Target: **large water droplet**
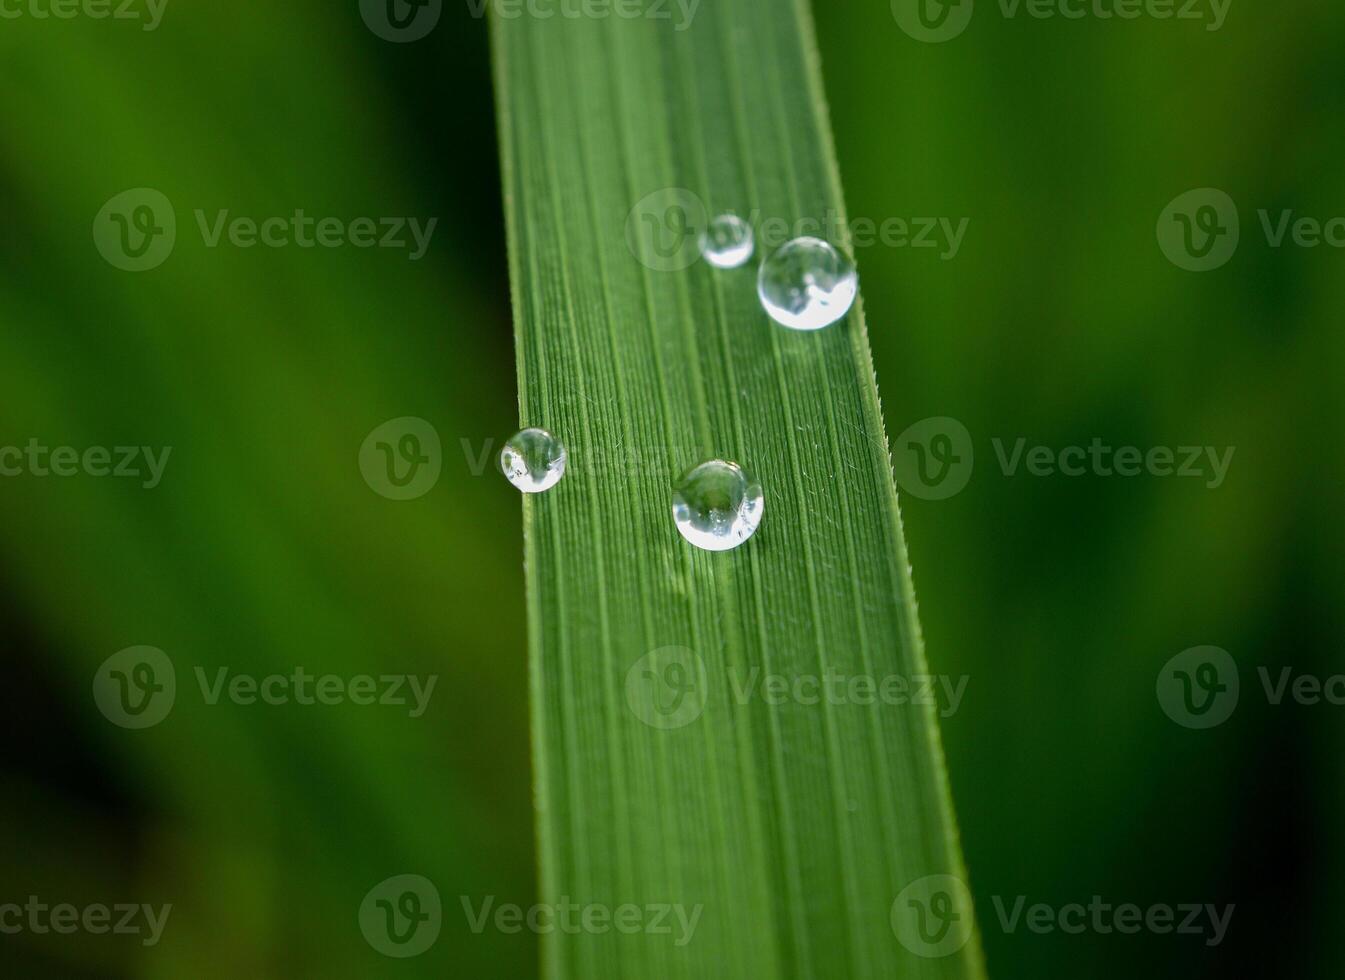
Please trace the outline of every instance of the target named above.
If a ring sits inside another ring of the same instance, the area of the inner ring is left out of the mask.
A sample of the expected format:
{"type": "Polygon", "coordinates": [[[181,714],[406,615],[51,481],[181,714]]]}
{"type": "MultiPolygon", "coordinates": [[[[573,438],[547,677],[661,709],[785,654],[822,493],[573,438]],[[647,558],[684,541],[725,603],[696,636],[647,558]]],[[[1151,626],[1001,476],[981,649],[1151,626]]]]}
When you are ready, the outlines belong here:
{"type": "Polygon", "coordinates": [[[857,293],[858,279],[853,263],[829,243],[813,237],[801,237],[788,242],[763,262],[758,279],[759,297],[767,313],[778,323],[795,330],[816,330],[827,326],[844,317],[853,304],[857,293]]]}
{"type": "Polygon", "coordinates": [[[711,219],[701,236],[700,243],[702,254],[711,265],[722,269],[737,268],[749,260],[754,250],[754,238],[751,226],[736,214],[726,213],[711,219]]]}
{"type": "Polygon", "coordinates": [[[555,485],[564,475],[567,462],[567,452],[561,442],[547,431],[539,428],[529,428],[521,431],[507,441],[500,455],[500,465],[505,476],[515,487],[526,493],[536,493],[546,491],[555,485]]]}
{"type": "Polygon", "coordinates": [[[761,522],[764,510],[764,498],[761,486],[735,463],[722,460],[709,460],[686,472],[674,489],[672,503],[674,522],[680,534],[695,547],[711,551],[725,551],[736,547],[752,536],[761,522]]]}

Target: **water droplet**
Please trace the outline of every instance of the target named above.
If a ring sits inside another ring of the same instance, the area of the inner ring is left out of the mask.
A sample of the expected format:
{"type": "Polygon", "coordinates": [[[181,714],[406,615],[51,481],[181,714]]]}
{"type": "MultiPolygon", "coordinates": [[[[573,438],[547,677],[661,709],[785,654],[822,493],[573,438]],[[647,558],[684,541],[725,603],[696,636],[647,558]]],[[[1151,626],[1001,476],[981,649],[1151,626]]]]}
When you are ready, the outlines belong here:
{"type": "Polygon", "coordinates": [[[519,432],[506,443],[500,455],[500,465],[505,476],[516,488],[525,493],[540,493],[554,486],[564,475],[568,458],[566,449],[556,437],[541,428],[528,428],[519,432]]]}
{"type": "Polygon", "coordinates": [[[725,213],[712,219],[701,236],[700,243],[702,254],[709,263],[718,268],[727,269],[740,267],[750,259],[754,250],[754,238],[751,226],[735,214],[725,213]]]}
{"type": "Polygon", "coordinates": [[[736,463],[720,460],[710,460],[695,467],[685,474],[674,489],[672,504],[674,522],[680,534],[695,547],[711,551],[724,551],[737,547],[753,535],[760,523],[764,512],[764,498],[761,486],[736,463]]]}
{"type": "Polygon", "coordinates": [[[795,330],[815,330],[828,326],[845,316],[853,304],[858,290],[858,275],[851,261],[827,242],[813,237],[801,237],[788,242],[762,263],[758,279],[758,294],[765,310],[776,322],[795,330]]]}

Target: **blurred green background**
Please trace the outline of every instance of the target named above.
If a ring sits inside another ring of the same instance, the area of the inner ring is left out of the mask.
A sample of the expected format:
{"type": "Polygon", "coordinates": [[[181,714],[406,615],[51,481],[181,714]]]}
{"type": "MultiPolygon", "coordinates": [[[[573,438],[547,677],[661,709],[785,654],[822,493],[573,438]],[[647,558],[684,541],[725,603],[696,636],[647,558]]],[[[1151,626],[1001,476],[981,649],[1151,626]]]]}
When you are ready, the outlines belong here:
{"type": "MultiPolygon", "coordinates": [[[[368,29],[355,2],[235,7],[169,0],[161,22],[0,18],[0,389],[0,445],[173,447],[162,481],[24,474],[0,478],[0,624],[4,641],[0,902],[173,903],[161,942],[85,933],[0,935],[0,971],[66,977],[535,975],[536,937],[470,930],[459,895],[527,905],[535,898],[519,497],[478,459],[516,427],[516,385],[486,26],[465,3],[446,3],[437,29],[416,43],[391,44],[368,29]],[[193,213],[288,217],[299,207],[311,216],[439,218],[423,260],[397,249],[206,248],[193,213]],[[193,672],[292,673],[439,675],[423,716],[393,707],[206,704],[193,672]],[[418,959],[388,959],[364,941],[357,911],[376,883],[406,872],[430,877],[445,902],[440,940],[418,959]],[[160,190],[177,209],[178,244],[162,267],[134,275],[103,261],[89,229],[110,197],[141,186],[160,190]],[[135,644],[162,648],[176,665],[178,699],[162,724],[140,732],[111,725],[90,696],[100,663],[135,644]],[[422,497],[390,501],[361,478],[360,447],[377,426],[405,415],[426,419],[442,439],[443,475],[422,497]]],[[[1331,676],[1341,665],[1342,250],[1269,245],[1255,212],[1345,216],[1345,10],[1324,1],[1272,6],[1233,3],[1220,31],[1201,21],[1036,18],[984,0],[960,37],[929,45],[902,31],[886,2],[833,4],[815,13],[851,217],[970,219],[959,251],[873,245],[858,254],[889,435],[929,416],[955,416],[971,432],[977,460],[967,489],[947,501],[902,498],[932,669],[971,677],[962,707],[943,724],[950,774],[992,976],[1339,976],[1345,964],[1335,926],[1344,907],[1340,706],[1267,703],[1255,667],[1331,676]],[[1237,447],[1227,480],[1004,475],[990,440],[1036,444],[1237,447]],[[1235,903],[1229,936],[1215,949],[1193,936],[1006,933],[992,903],[1235,903]],[[1154,698],[1159,669],[1179,651],[1206,643],[1226,648],[1241,666],[1243,697],[1229,722],[1206,732],[1174,725],[1154,698]],[[1197,187],[1220,187],[1239,204],[1243,239],[1227,266],[1202,274],[1177,269],[1159,249],[1154,224],[1172,198],[1197,187]]]]}

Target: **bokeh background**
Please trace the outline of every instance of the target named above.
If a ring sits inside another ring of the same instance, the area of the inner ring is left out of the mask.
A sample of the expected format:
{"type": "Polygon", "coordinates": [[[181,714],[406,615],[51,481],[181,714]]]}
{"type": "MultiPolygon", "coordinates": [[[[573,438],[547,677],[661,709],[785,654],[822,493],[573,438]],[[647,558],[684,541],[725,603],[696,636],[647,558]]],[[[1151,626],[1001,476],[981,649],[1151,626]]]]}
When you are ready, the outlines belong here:
{"type": "MultiPolygon", "coordinates": [[[[432,35],[396,45],[369,31],[353,1],[247,7],[169,0],[162,21],[0,19],[0,446],[173,446],[161,485],[88,477],[0,477],[0,733],[0,901],[173,903],[161,943],[85,933],[0,935],[6,976],[535,976],[536,937],[470,931],[458,895],[527,905],[535,898],[519,497],[477,459],[516,427],[516,390],[486,24],[452,1],[432,35]],[[314,216],[439,218],[428,254],[417,262],[401,250],[204,247],[193,212],[291,216],[297,207],[314,216]],[[440,675],[429,710],[204,703],[192,672],[291,673],[440,675]],[[142,732],[112,726],[90,697],[95,670],[114,652],[141,643],[166,650],[176,666],[180,694],[167,720],[142,732]],[[443,934],[414,960],[387,959],[363,939],[356,913],[372,885],[403,872],[429,876],[445,899],[443,934]],[[131,275],[102,260],[89,229],[106,200],[138,186],[159,189],[177,207],[179,242],[160,269],[131,275]],[[380,497],[362,478],[357,455],[371,430],[403,415],[427,419],[443,441],[443,473],[432,491],[409,502],[380,497]]],[[[944,726],[950,774],[992,976],[1340,976],[1343,706],[1269,705],[1254,671],[1342,672],[1342,250],[1269,245],[1255,211],[1345,216],[1345,9],[1321,0],[1270,6],[1233,1],[1226,21],[1037,19],[983,0],[964,34],[943,44],[921,43],[877,0],[819,7],[817,27],[851,216],[970,219],[959,253],[873,245],[858,254],[889,433],[931,416],[957,417],[973,436],[977,464],[967,488],[950,500],[903,499],[932,668],[971,679],[964,702],[944,726]],[[1192,936],[1005,933],[993,902],[1236,903],[1228,938],[1214,949],[1192,936]],[[990,440],[1036,444],[1237,447],[1227,480],[1003,475],[990,440]],[[1174,725],[1154,697],[1159,668],[1179,651],[1206,643],[1226,648],[1241,666],[1243,697],[1229,721],[1207,732],[1174,725]],[[1242,244],[1224,268],[1191,274],[1164,258],[1154,224],[1168,201],[1197,186],[1224,189],[1242,211],[1242,244]]]]}

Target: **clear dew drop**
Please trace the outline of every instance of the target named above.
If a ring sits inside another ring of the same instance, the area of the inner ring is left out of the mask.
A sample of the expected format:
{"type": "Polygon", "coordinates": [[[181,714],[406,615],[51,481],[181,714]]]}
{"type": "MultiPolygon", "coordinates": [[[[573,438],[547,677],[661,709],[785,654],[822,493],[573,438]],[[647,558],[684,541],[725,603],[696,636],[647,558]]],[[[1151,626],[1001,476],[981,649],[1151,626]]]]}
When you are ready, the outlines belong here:
{"type": "Polygon", "coordinates": [[[758,279],[758,292],[761,303],[772,319],[786,327],[797,330],[816,330],[830,325],[846,315],[857,296],[858,278],[854,265],[830,243],[813,237],[801,237],[786,243],[762,263],[758,279]]]}
{"type": "Polygon", "coordinates": [[[750,225],[736,214],[726,213],[711,219],[700,239],[701,253],[710,264],[718,268],[727,269],[740,267],[750,259],[754,251],[754,235],[750,225]]]}
{"type": "Polygon", "coordinates": [[[516,488],[525,493],[537,493],[545,491],[556,485],[564,475],[568,458],[565,446],[554,436],[541,428],[529,428],[521,431],[507,441],[500,454],[500,466],[505,476],[516,488]]]}
{"type": "Polygon", "coordinates": [[[741,545],[753,535],[761,522],[764,510],[764,498],[761,486],[736,463],[720,460],[709,460],[686,472],[673,490],[672,509],[675,526],[681,535],[695,547],[710,551],[726,551],[741,545]]]}

